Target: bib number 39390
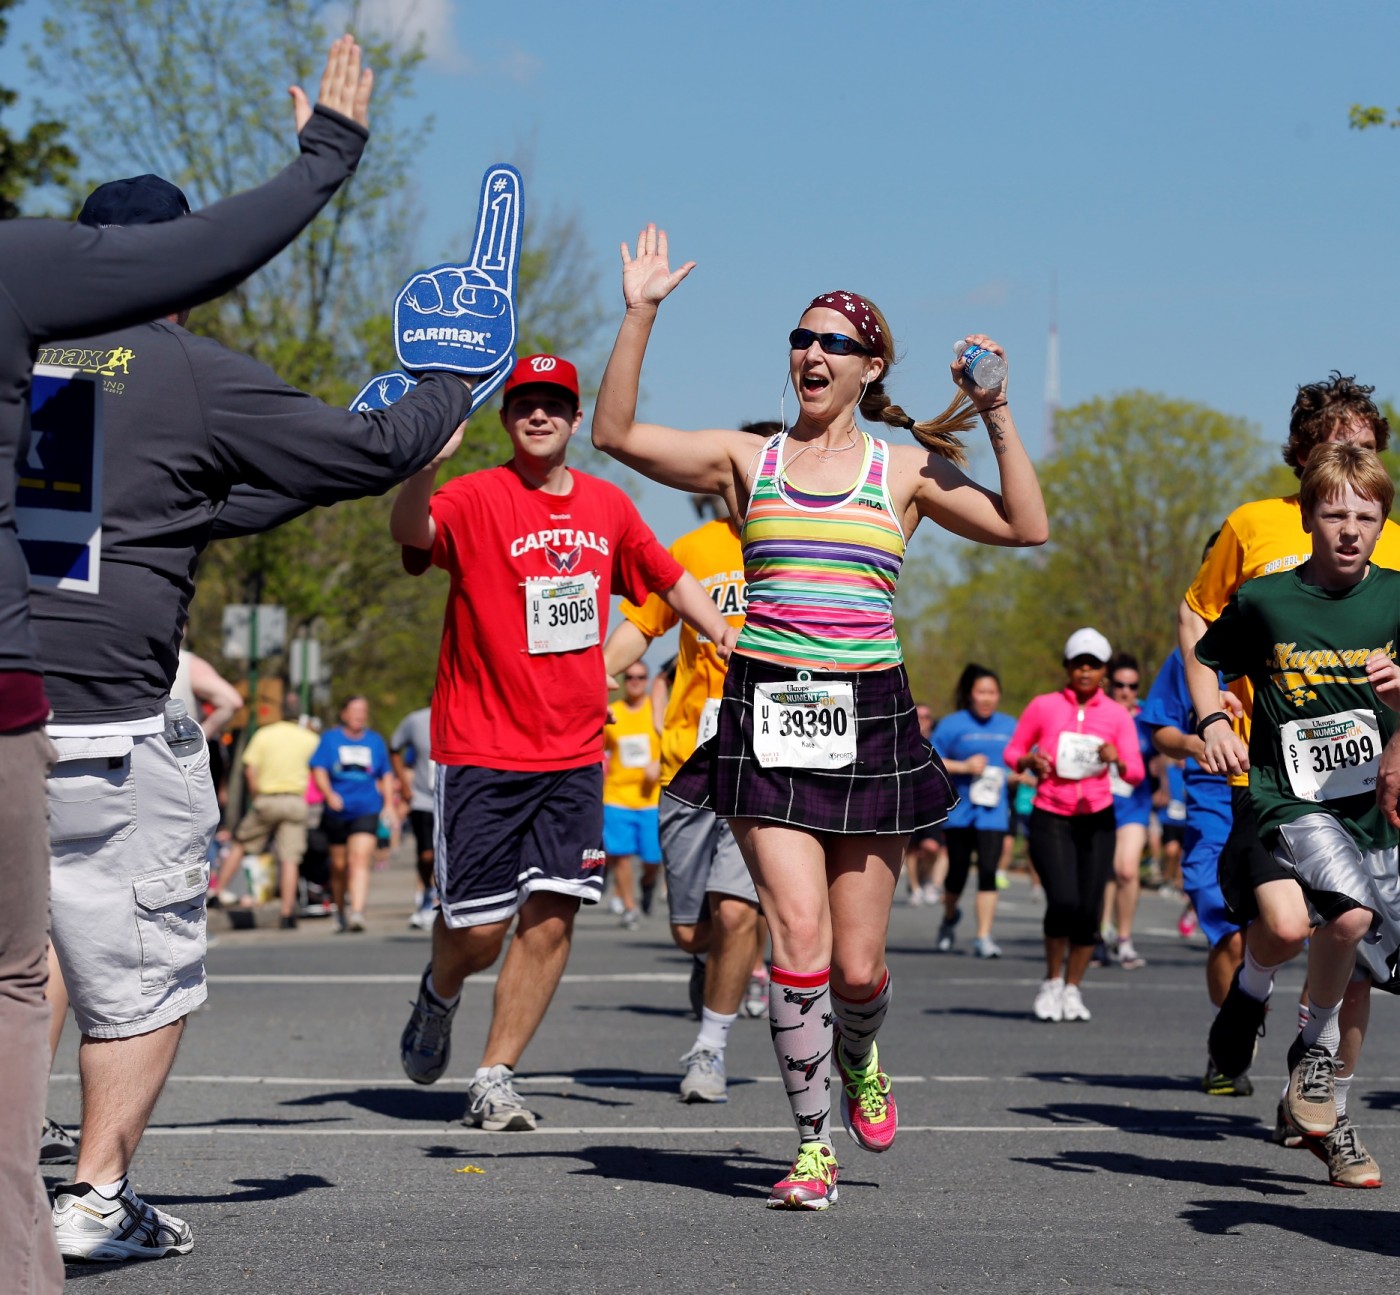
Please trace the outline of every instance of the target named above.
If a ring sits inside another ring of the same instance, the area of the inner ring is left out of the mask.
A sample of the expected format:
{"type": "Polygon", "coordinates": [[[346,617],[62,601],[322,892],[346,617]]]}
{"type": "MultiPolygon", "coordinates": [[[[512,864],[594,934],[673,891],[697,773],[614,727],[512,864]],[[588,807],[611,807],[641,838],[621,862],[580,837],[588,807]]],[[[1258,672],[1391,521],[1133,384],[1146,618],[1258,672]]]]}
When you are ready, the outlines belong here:
{"type": "Polygon", "coordinates": [[[569,652],[597,645],[600,641],[596,575],[590,571],[574,576],[528,578],[525,582],[525,609],[528,652],[533,655],[569,652]]]}
{"type": "Polygon", "coordinates": [[[760,766],[833,770],[849,766],[856,758],[856,727],[852,684],[848,682],[825,682],[803,679],[755,685],[753,704],[754,751],[760,766]]]}
{"type": "Polygon", "coordinates": [[[1325,801],[1375,792],[1378,762],[1383,745],[1376,715],[1371,710],[1352,710],[1314,719],[1288,721],[1280,729],[1285,766],[1292,789],[1299,798],[1311,801],[1325,801]]]}

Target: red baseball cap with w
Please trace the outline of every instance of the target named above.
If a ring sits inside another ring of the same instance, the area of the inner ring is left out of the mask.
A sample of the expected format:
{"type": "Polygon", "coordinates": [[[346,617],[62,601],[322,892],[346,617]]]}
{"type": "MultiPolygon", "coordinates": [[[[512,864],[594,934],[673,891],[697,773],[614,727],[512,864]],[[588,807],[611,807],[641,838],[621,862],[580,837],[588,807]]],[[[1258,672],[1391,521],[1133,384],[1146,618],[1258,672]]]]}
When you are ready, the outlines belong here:
{"type": "Polygon", "coordinates": [[[567,392],[572,398],[576,406],[580,403],[580,390],[577,370],[571,362],[553,355],[537,354],[519,359],[503,388],[503,404],[508,402],[513,391],[526,386],[552,386],[567,392]]]}

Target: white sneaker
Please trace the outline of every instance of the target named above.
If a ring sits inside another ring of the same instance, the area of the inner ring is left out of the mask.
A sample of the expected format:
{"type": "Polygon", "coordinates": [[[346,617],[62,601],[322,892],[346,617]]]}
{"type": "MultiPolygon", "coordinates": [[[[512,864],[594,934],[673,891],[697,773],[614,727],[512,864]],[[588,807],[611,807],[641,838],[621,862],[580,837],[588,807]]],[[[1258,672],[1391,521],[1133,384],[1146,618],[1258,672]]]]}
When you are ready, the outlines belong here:
{"type": "Polygon", "coordinates": [[[436,889],[431,889],[422,893],[413,913],[408,920],[409,929],[424,930],[430,930],[435,922],[437,903],[436,889]]]}
{"type": "Polygon", "coordinates": [[[609,913],[615,916],[621,916],[625,907],[620,896],[614,894],[608,899],[607,906],[609,913]]]}
{"type": "Polygon", "coordinates": [[[1066,984],[1063,988],[1061,1005],[1062,1009],[1062,1019],[1067,1022],[1086,1021],[1091,1020],[1091,1014],[1084,1004],[1079,987],[1075,985],[1066,984]]]}
{"type": "Polygon", "coordinates": [[[527,1108],[512,1086],[513,1072],[503,1064],[489,1068],[484,1078],[473,1080],[469,1090],[469,1107],[463,1122],[490,1131],[523,1131],[537,1129],[537,1116],[527,1108]]]}
{"type": "Polygon", "coordinates": [[[1064,1020],[1063,999],[1066,987],[1062,978],[1048,978],[1043,981],[1034,1000],[1033,1012],[1035,1019],[1048,1022],[1058,1022],[1064,1020]]]}
{"type": "Polygon", "coordinates": [[[697,1044],[680,1060],[688,1067],[680,1085],[680,1098],[685,1102],[723,1103],[728,1101],[724,1054],[697,1044]]]}
{"type": "Polygon", "coordinates": [[[192,1232],[184,1221],[156,1209],[136,1196],[127,1179],[123,1178],[116,1198],[103,1197],[85,1182],[60,1186],[56,1190],[52,1216],[58,1249],[64,1259],[94,1262],[160,1258],[172,1253],[187,1255],[193,1248],[192,1232]]]}

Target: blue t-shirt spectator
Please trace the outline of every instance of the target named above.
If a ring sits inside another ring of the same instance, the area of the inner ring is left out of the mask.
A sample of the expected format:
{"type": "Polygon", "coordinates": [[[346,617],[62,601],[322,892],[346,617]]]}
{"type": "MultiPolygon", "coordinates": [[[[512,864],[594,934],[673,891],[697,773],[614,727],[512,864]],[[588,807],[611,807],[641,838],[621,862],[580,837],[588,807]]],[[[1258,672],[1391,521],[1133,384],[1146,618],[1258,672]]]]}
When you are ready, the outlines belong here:
{"type": "Polygon", "coordinates": [[[1016,720],[1011,716],[996,711],[984,721],[965,708],[954,712],[938,722],[931,736],[932,745],[944,760],[964,761],[979,753],[987,759],[987,770],[979,778],[969,774],[950,774],[959,802],[949,813],[945,827],[1006,832],[1009,828],[1009,806],[1004,748],[1015,730],[1016,720]]]}
{"type": "Polygon", "coordinates": [[[310,762],[310,767],[327,770],[332,790],[343,799],[344,805],[338,812],[344,819],[378,814],[384,808],[379,782],[392,769],[386,744],[379,734],[369,729],[354,737],[338,726],[326,731],[310,762]]]}

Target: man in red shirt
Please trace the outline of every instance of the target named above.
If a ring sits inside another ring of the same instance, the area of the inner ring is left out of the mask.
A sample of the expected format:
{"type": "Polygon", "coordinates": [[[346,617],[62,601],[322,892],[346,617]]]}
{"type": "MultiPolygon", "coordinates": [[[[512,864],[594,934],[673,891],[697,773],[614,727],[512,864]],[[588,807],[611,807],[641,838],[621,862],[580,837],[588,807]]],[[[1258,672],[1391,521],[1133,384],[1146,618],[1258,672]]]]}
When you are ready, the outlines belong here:
{"type": "Polygon", "coordinates": [[[448,1065],[451,1024],[464,979],[494,965],[513,919],[517,930],[501,968],[484,1056],[472,1084],[466,1122],[491,1131],[534,1129],[537,1122],[513,1088],[513,1070],[544,1016],[568,959],[574,917],[581,902],[597,903],[603,887],[602,790],[607,687],[602,650],[611,593],[639,603],[655,591],[690,624],[727,650],[736,635],[699,585],[655,539],[626,495],[615,485],[566,467],[567,446],[583,420],[575,366],[553,355],[520,359],[505,386],[501,418],[514,450],[510,463],[459,477],[435,492],[431,466],[404,484],[394,505],[390,527],[411,571],[436,564],[451,576],[432,714],[432,758],[441,766],[436,787],[436,870],[441,909],[433,930],[433,955],[401,1042],[401,1064],[414,1082],[433,1083],[448,1065]]]}

